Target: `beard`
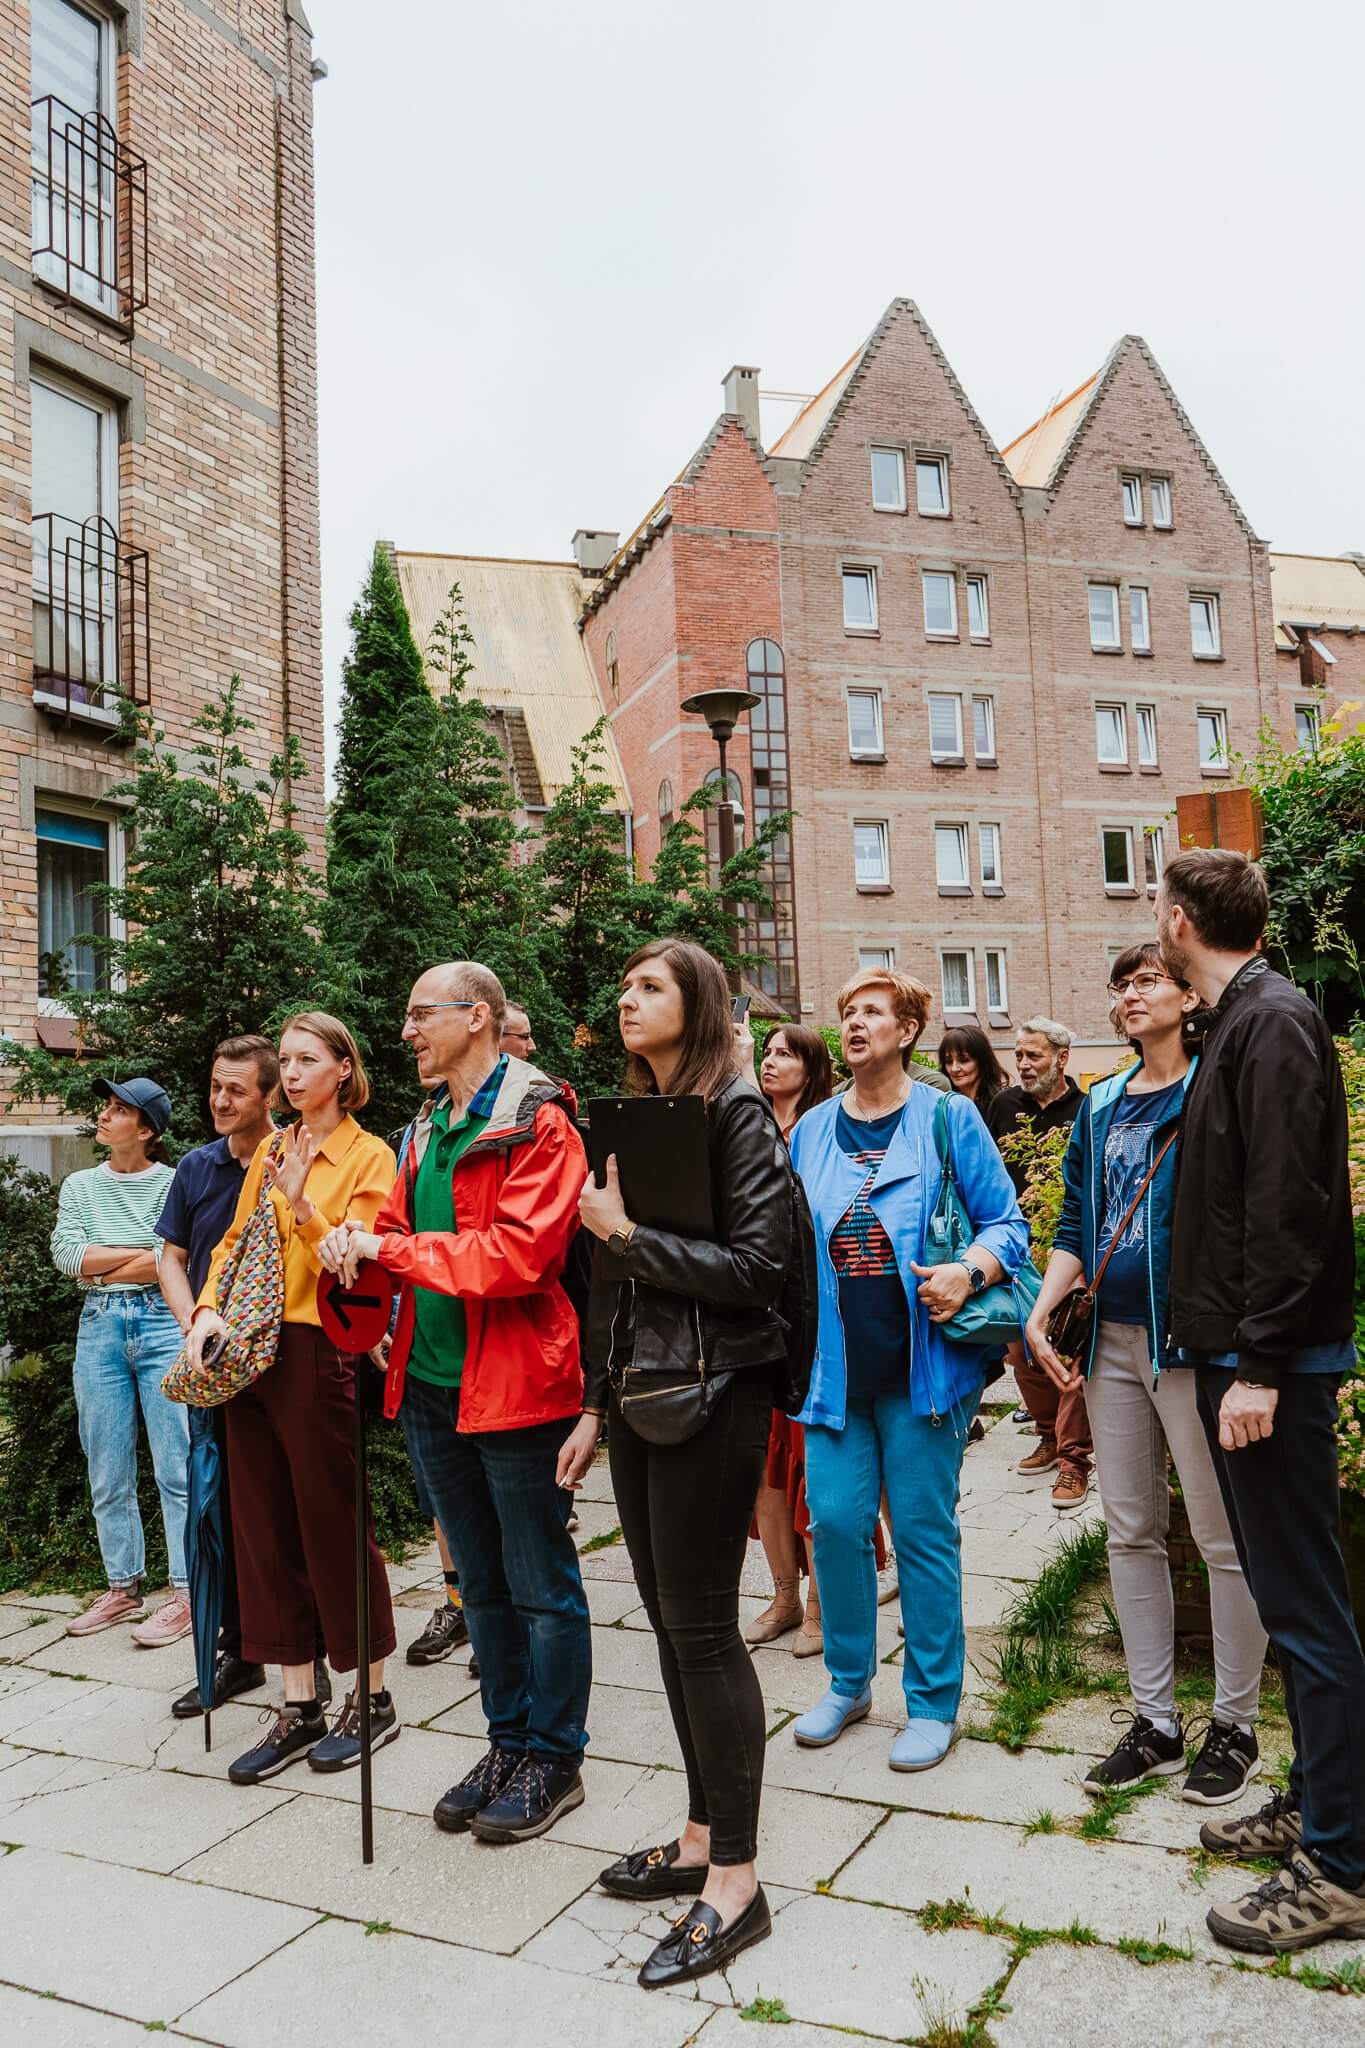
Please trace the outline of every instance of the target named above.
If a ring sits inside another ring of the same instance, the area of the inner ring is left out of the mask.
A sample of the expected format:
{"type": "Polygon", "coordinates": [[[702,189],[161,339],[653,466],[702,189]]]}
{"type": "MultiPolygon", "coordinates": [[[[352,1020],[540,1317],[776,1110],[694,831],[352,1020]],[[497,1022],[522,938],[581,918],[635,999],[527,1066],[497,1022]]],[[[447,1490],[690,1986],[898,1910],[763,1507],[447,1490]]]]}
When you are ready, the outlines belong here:
{"type": "Polygon", "coordinates": [[[1157,934],[1165,970],[1174,979],[1181,982],[1189,982],[1189,953],[1181,948],[1172,934],[1167,919],[1163,916],[1158,922],[1157,934]]]}
{"type": "Polygon", "coordinates": [[[1040,1097],[1051,1093],[1057,1086],[1061,1073],[1061,1063],[1055,1060],[1050,1066],[1028,1078],[1020,1074],[1020,1085],[1028,1095],[1040,1097]]]}

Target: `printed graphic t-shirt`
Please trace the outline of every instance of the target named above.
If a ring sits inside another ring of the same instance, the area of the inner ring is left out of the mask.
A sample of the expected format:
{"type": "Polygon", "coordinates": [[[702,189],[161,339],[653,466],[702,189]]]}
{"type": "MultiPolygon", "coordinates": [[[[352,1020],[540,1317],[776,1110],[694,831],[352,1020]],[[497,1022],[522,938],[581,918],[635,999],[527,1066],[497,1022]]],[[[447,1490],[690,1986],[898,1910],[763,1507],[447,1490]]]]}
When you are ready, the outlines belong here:
{"type": "MultiPolygon", "coordinates": [[[[1171,1116],[1178,1107],[1184,1082],[1178,1081],[1161,1090],[1136,1094],[1127,1089],[1120,1099],[1106,1135],[1102,1175],[1103,1211],[1097,1247],[1097,1264],[1102,1258],[1150,1163],[1152,1141],[1157,1127],[1171,1116]]],[[[1103,1321],[1145,1325],[1149,1314],[1147,1229],[1149,1200],[1144,1196],[1115,1248],[1099,1290],[1099,1312],[1103,1321]]]]}
{"type": "Polygon", "coordinates": [[[848,1402],[869,1402],[885,1394],[907,1392],[910,1366],[910,1307],[897,1266],[891,1241],[868,1198],[889,1144],[901,1120],[901,1109],[872,1122],[852,1119],[841,1104],[835,1131],[840,1147],[865,1174],[858,1192],[830,1238],[830,1254],[838,1281],[840,1310],[844,1328],[848,1402]]]}

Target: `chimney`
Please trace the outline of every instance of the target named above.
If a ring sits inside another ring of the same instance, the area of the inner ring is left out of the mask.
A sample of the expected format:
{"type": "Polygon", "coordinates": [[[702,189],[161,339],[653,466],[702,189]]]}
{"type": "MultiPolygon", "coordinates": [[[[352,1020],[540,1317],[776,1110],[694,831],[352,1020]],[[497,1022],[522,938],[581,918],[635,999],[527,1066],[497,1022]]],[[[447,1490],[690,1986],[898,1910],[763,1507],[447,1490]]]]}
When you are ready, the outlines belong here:
{"type": "Polygon", "coordinates": [[[620,536],[619,532],[599,530],[578,529],[573,537],[572,549],[575,562],[584,576],[601,576],[618,548],[620,536]]]}
{"type": "Polygon", "coordinates": [[[756,367],[736,365],[729,370],[723,381],[725,413],[740,416],[756,442],[762,445],[760,422],[758,381],[760,372],[756,367]]]}

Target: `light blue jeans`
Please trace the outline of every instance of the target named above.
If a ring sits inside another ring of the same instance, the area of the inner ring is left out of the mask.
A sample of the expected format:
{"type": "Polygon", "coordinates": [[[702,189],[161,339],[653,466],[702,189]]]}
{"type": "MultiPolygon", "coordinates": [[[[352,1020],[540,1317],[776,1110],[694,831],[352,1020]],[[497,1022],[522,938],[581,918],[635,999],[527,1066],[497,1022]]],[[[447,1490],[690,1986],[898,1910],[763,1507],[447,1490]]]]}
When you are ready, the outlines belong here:
{"type": "Polygon", "coordinates": [[[908,1718],[954,1721],[961,1698],[965,1658],[957,1504],[960,1468],[975,1397],[961,1403],[956,1416],[934,1419],[913,1415],[908,1393],[850,1407],[843,1431],[806,1425],[806,1485],[822,1619],[825,1661],[834,1693],[856,1698],[871,1681],[876,1657],[877,1591],[874,1536],[883,1484],[891,1511],[904,1631],[903,1684],[908,1718]]]}
{"type": "Polygon", "coordinates": [[[137,1499],[137,1407],[141,1404],[160,1496],[172,1584],[182,1589],[187,1583],[186,1534],[189,1439],[186,1409],[162,1395],[160,1384],[183,1343],[179,1326],[157,1290],[119,1290],[89,1294],[80,1317],[73,1377],[82,1447],[86,1457],[94,1512],[103,1562],[110,1586],[137,1588],[145,1569],[144,1535],[137,1499]]]}

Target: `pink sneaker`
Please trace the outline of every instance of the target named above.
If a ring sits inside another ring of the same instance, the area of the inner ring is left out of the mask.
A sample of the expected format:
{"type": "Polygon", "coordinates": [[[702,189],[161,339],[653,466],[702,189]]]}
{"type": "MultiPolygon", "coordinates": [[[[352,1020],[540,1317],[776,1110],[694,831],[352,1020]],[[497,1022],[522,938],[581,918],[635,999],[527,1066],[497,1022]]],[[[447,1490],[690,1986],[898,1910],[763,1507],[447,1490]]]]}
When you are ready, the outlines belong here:
{"type": "Polygon", "coordinates": [[[171,1599],[160,1606],[143,1625],[132,1630],[132,1640],[140,1646],[150,1648],[164,1647],[182,1638],[190,1632],[192,1627],[192,1616],[187,1592],[175,1592],[171,1599]]]}
{"type": "Polygon", "coordinates": [[[81,1637],[93,1634],[123,1622],[142,1619],[146,1611],[141,1596],[124,1587],[113,1587],[97,1598],[94,1603],[67,1625],[66,1634],[73,1637],[81,1637]]]}

